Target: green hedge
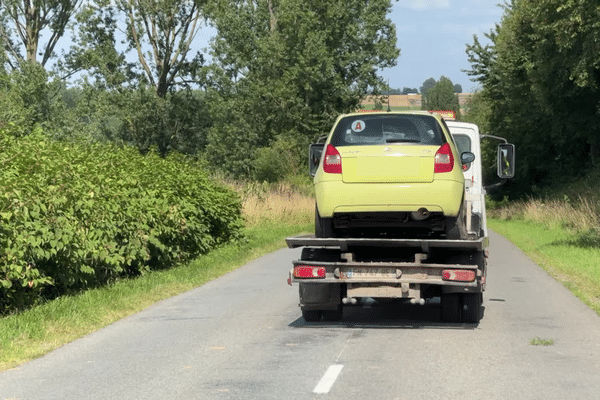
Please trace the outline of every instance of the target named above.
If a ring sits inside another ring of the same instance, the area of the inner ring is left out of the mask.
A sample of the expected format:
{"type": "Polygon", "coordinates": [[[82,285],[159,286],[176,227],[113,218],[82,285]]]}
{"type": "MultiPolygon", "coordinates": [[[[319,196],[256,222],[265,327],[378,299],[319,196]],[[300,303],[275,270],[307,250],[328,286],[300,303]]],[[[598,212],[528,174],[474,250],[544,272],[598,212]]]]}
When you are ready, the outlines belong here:
{"type": "Polygon", "coordinates": [[[164,159],[154,154],[140,155],[137,150],[106,145],[82,145],[49,141],[39,134],[16,138],[0,130],[0,314],[32,305],[41,300],[99,285],[124,276],[135,276],[154,268],[165,268],[198,256],[221,244],[239,238],[242,225],[240,200],[233,191],[208,179],[201,165],[182,156],[173,155],[164,159]]]}

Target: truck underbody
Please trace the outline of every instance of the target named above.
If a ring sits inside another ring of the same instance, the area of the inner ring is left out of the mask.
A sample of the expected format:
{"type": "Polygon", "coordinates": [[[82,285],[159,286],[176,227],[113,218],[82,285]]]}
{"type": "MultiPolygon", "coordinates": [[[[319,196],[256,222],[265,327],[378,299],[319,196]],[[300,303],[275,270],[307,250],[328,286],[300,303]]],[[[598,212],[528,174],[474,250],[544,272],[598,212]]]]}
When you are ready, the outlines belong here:
{"type": "Polygon", "coordinates": [[[341,319],[343,306],[358,306],[365,298],[387,302],[406,302],[423,305],[427,300],[439,298],[441,302],[441,314],[443,321],[477,323],[481,316],[482,293],[485,289],[486,267],[485,249],[489,243],[487,237],[471,240],[366,238],[317,238],[312,235],[305,235],[285,239],[290,248],[303,247],[300,259],[293,262],[288,283],[299,282],[300,306],[306,321],[335,320],[341,319]]]}

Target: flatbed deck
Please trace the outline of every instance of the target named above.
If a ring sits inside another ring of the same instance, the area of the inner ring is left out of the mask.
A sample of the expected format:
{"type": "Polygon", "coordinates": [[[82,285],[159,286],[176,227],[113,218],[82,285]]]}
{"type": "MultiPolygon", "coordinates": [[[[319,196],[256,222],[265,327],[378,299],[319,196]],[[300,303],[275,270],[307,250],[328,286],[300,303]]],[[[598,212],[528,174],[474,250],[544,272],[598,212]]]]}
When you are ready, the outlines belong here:
{"type": "Polygon", "coordinates": [[[351,248],[358,247],[391,247],[414,248],[421,249],[424,253],[428,253],[430,249],[435,248],[456,249],[476,251],[483,251],[489,244],[489,237],[483,237],[473,240],[456,240],[434,239],[403,239],[381,238],[317,238],[312,234],[308,234],[285,238],[288,248],[309,247],[319,247],[338,248],[342,251],[346,251],[351,248]]]}

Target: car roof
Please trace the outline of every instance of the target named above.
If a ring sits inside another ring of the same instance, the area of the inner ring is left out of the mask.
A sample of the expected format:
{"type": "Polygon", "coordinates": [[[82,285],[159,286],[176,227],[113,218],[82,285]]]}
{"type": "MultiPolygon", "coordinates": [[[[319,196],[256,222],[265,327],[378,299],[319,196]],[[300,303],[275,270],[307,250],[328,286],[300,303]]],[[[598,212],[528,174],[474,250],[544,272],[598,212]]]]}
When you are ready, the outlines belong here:
{"type": "Polygon", "coordinates": [[[349,116],[372,115],[427,115],[432,116],[437,119],[441,122],[442,117],[439,114],[421,110],[408,110],[406,111],[376,111],[358,112],[343,114],[338,117],[341,118],[349,116]]]}

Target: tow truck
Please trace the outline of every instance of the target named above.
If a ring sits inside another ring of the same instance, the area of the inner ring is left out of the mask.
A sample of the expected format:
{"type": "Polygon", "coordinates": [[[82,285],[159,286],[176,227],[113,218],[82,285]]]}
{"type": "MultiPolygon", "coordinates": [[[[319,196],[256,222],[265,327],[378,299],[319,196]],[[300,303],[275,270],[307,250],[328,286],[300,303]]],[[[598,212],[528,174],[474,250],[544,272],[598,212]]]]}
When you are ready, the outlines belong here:
{"type": "MultiPolygon", "coordinates": [[[[409,302],[418,306],[439,298],[442,321],[456,323],[478,323],[482,316],[483,293],[486,287],[487,264],[489,240],[486,222],[485,196],[486,192],[483,182],[481,139],[491,139],[500,141],[497,147],[497,172],[500,182],[491,186],[497,186],[514,176],[515,166],[515,147],[504,138],[481,134],[476,124],[453,121],[453,115],[444,112],[443,117],[455,143],[460,152],[472,152],[476,159],[463,167],[465,182],[464,205],[464,224],[467,234],[456,241],[441,237],[398,238],[382,237],[347,237],[321,238],[314,235],[303,235],[285,238],[289,248],[302,247],[300,259],[293,261],[293,268],[289,271],[288,285],[299,283],[300,308],[306,322],[335,321],[342,319],[344,307],[355,306],[374,301],[386,304],[393,302],[409,302]]],[[[323,145],[313,144],[309,151],[310,172],[313,177],[322,160],[323,145]]]]}

